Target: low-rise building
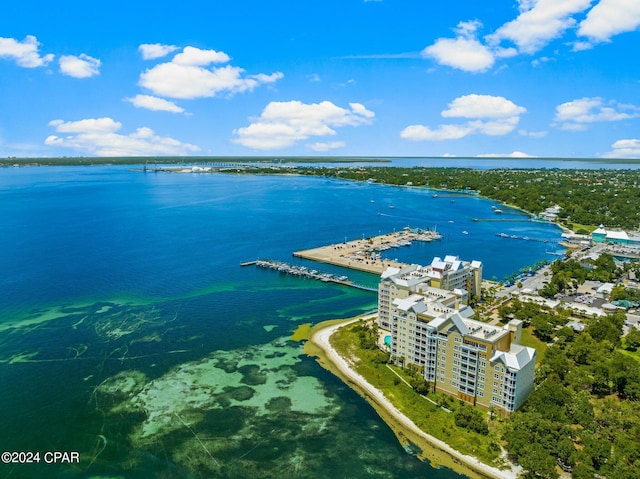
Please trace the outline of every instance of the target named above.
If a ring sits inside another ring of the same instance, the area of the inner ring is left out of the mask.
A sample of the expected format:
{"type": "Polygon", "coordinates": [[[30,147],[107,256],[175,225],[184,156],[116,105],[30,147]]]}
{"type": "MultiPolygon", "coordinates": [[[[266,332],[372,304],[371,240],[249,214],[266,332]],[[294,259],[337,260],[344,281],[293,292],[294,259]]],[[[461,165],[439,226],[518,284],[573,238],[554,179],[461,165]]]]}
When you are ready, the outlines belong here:
{"type": "Polygon", "coordinates": [[[592,239],[594,243],[603,243],[621,245],[640,246],[640,238],[637,233],[630,236],[627,232],[621,230],[617,231],[613,230],[608,230],[601,224],[598,228],[591,233],[592,239]]]}

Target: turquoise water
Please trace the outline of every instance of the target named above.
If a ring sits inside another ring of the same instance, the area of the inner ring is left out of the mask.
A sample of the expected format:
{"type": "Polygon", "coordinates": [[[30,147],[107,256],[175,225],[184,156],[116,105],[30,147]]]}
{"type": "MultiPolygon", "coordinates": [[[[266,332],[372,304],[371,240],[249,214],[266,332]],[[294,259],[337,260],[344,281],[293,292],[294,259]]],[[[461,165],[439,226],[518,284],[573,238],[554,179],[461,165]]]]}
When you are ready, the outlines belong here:
{"type": "Polygon", "coordinates": [[[436,228],[445,235],[441,241],[386,252],[404,261],[429,262],[434,255],[456,254],[465,259],[479,259],[485,263],[485,277],[501,277],[544,258],[549,243],[498,238],[498,231],[556,242],[561,232],[551,225],[527,222],[472,222],[471,217],[490,217],[493,202],[475,197],[458,197],[455,203],[434,200],[429,191],[304,177],[146,174],[115,166],[2,168],[0,176],[0,451],[80,451],[81,464],[37,464],[0,466],[3,477],[52,478],[113,477],[141,478],[158,477],[325,477],[329,471],[338,477],[451,478],[459,476],[448,469],[434,469],[407,453],[367,403],[309,358],[288,337],[300,324],[356,315],[375,308],[376,294],[239,265],[241,261],[269,258],[310,266],[321,271],[345,274],[358,283],[376,285],[376,277],[292,258],[293,251],[413,226],[436,228]]]}

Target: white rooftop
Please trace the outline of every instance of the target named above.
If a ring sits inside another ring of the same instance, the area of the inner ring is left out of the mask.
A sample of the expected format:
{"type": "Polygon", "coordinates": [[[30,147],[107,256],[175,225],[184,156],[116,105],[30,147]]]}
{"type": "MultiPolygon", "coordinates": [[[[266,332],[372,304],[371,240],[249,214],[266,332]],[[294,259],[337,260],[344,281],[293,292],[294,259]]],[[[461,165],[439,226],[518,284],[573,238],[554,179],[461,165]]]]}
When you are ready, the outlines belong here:
{"type": "Polygon", "coordinates": [[[535,358],[535,349],[514,343],[512,343],[509,351],[496,351],[491,359],[491,363],[497,362],[501,362],[510,370],[519,371],[535,358]]]}
{"type": "Polygon", "coordinates": [[[629,237],[626,232],[622,231],[608,231],[606,234],[607,238],[616,239],[627,240],[630,238],[629,237]]]}
{"type": "Polygon", "coordinates": [[[605,231],[604,225],[601,224],[597,229],[592,232],[592,234],[606,234],[606,229],[605,231]]]}

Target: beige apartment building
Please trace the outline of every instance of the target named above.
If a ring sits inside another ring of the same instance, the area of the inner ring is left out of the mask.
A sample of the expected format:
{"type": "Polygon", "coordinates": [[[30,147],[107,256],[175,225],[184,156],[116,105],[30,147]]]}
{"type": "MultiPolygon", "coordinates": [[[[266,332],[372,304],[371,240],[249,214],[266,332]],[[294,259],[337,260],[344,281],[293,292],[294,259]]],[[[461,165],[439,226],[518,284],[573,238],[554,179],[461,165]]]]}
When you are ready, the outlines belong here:
{"type": "Polygon", "coordinates": [[[386,283],[387,288],[380,287],[379,306],[380,324],[388,322],[391,335],[391,353],[395,361],[407,366],[412,365],[433,385],[434,389],[473,405],[488,409],[493,406],[508,413],[520,408],[533,388],[536,350],[520,345],[522,325],[521,320],[513,320],[504,326],[495,326],[472,319],[473,310],[462,302],[463,295],[421,284],[419,278],[422,270],[418,268],[411,271],[384,271],[381,283],[386,283]]]}
{"type": "Polygon", "coordinates": [[[379,326],[385,329],[390,329],[390,319],[391,298],[406,297],[414,293],[426,294],[433,298],[441,297],[440,302],[448,306],[452,305],[457,310],[461,304],[467,305],[472,297],[479,298],[481,294],[482,272],[482,263],[478,261],[467,262],[460,260],[457,256],[447,255],[443,260],[436,256],[429,266],[422,266],[415,264],[402,268],[391,267],[382,273],[379,288],[379,314],[378,318],[379,326]]]}

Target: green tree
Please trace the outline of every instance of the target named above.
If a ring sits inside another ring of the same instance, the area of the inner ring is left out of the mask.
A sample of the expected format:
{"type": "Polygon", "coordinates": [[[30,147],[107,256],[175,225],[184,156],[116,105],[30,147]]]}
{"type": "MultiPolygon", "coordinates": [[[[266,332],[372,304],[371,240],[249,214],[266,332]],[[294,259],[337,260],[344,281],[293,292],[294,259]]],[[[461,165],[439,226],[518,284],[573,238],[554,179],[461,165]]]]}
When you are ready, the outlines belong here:
{"type": "Polygon", "coordinates": [[[548,377],[551,375],[556,375],[559,380],[563,381],[571,366],[565,350],[563,341],[559,341],[548,348],[545,354],[544,359],[540,367],[540,372],[544,377],[548,377]]]}
{"type": "Polygon", "coordinates": [[[553,339],[554,327],[548,320],[545,316],[540,315],[535,317],[534,317],[531,323],[534,328],[534,333],[541,341],[548,342],[553,339]]]}
{"type": "Polygon", "coordinates": [[[613,345],[618,347],[621,343],[621,339],[622,329],[626,316],[623,311],[621,316],[617,311],[616,313],[608,315],[604,317],[598,317],[588,321],[588,332],[593,339],[597,341],[608,341],[613,345]]]}
{"type": "Polygon", "coordinates": [[[556,460],[542,449],[533,444],[527,444],[520,455],[518,460],[520,464],[525,470],[529,471],[532,476],[548,479],[554,479],[559,477],[559,476],[556,470],[556,460]]]}
{"type": "Polygon", "coordinates": [[[430,387],[429,383],[425,380],[423,376],[416,374],[409,381],[411,386],[418,394],[425,395],[430,391],[430,387]]]}
{"type": "Polygon", "coordinates": [[[487,435],[489,431],[485,416],[480,410],[466,404],[462,404],[454,414],[454,421],[457,426],[468,429],[483,435],[487,435]]]}
{"type": "Polygon", "coordinates": [[[624,341],[625,349],[632,351],[637,351],[640,346],[640,329],[632,328],[630,332],[624,337],[624,341]]]}

